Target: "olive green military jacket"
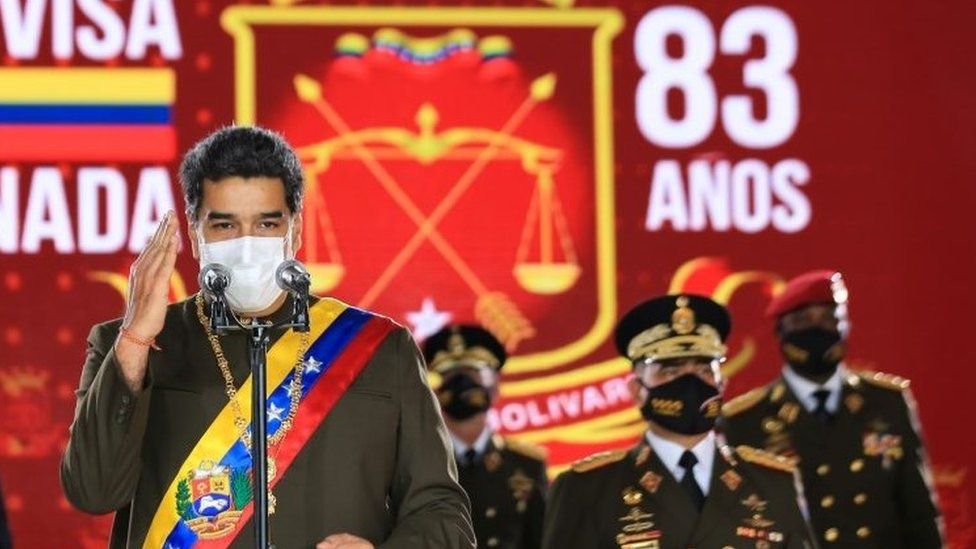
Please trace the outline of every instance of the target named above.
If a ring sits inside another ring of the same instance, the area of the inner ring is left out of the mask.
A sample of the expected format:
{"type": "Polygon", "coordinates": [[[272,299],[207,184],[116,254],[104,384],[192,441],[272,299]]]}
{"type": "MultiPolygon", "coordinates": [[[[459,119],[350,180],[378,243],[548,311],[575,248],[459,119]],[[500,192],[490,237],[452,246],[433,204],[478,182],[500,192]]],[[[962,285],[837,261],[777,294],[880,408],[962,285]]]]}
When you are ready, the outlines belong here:
{"type": "Polygon", "coordinates": [[[839,409],[826,426],[806,410],[782,378],[730,401],[723,408],[726,437],[730,443],[752,445],[797,459],[802,473],[813,526],[822,547],[895,548],[927,549],[942,547],[941,520],[930,483],[930,475],[907,380],[875,372],[855,372],[844,377],[839,409]]]}
{"type": "Polygon", "coordinates": [[[459,467],[459,481],[471,499],[472,518],[479,548],[524,549],[538,549],[541,544],[547,485],[546,467],[543,451],[533,446],[496,435],[491,439],[481,459],[469,466],[462,463],[459,467]]]}
{"type": "MultiPolygon", "coordinates": [[[[308,441],[275,487],[277,509],[270,519],[271,540],[280,549],[312,547],[330,534],[345,532],[365,538],[378,547],[394,549],[434,548],[455,549],[475,547],[468,500],[458,483],[449,439],[435,398],[427,386],[424,362],[406,329],[396,327],[376,349],[368,363],[308,441]]],[[[130,392],[121,377],[112,348],[121,322],[117,320],[94,326],[89,337],[87,357],[81,376],[75,417],[61,466],[61,481],[68,500],[81,511],[98,514],[116,512],[110,547],[141,547],[158,504],[193,446],[228,401],[223,379],[191,298],[169,306],[164,327],[156,340],[162,350],[150,352],[146,388],[137,395],[130,392]]],[[[246,335],[238,332],[220,338],[238,388],[249,374],[246,335]]],[[[254,546],[250,520],[231,546],[241,548],[254,546]]],[[[270,319],[279,320],[292,309],[288,301],[270,319]]]]}
{"type": "Polygon", "coordinates": [[[690,497],[645,441],[630,451],[603,452],[582,460],[557,477],[551,489],[547,508],[543,549],[671,549],[780,548],[805,549],[816,547],[801,510],[803,503],[792,463],[759,450],[743,447],[733,450],[725,446],[718,448],[707,497],[701,513],[696,509],[690,497]]]}

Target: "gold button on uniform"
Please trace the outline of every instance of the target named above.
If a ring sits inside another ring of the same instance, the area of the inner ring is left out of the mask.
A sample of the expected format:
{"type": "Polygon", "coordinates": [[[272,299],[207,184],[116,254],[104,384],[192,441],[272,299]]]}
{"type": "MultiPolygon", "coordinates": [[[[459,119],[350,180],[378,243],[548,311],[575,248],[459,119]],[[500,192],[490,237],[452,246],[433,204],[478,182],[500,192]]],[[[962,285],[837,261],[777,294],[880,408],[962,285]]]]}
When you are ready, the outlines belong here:
{"type": "Polygon", "coordinates": [[[499,541],[497,537],[492,537],[487,540],[486,545],[489,547],[495,547],[499,545],[499,541]]]}
{"type": "Polygon", "coordinates": [[[860,493],[856,495],[855,495],[853,500],[855,504],[859,505],[863,505],[867,500],[868,498],[866,494],[864,493],[860,493]]]}
{"type": "Polygon", "coordinates": [[[826,530],[824,534],[824,539],[829,542],[836,541],[839,537],[839,532],[837,528],[831,528],[826,530]]]}
{"type": "Polygon", "coordinates": [[[485,516],[488,518],[493,518],[496,516],[497,512],[495,508],[493,507],[488,507],[485,512],[485,516]]]}
{"type": "Polygon", "coordinates": [[[825,464],[821,464],[823,465],[818,466],[816,470],[817,474],[821,476],[825,476],[830,470],[830,469],[829,465],[825,464]]]}
{"type": "Polygon", "coordinates": [[[864,466],[864,461],[861,459],[856,459],[850,463],[850,470],[853,472],[858,472],[862,470],[864,466]]]}
{"type": "Polygon", "coordinates": [[[860,538],[865,538],[869,537],[871,532],[869,528],[865,526],[861,526],[856,532],[857,536],[860,538]]]}
{"type": "Polygon", "coordinates": [[[823,497],[821,501],[821,505],[823,508],[827,508],[831,507],[834,503],[836,499],[832,496],[828,495],[828,496],[823,497]]]}

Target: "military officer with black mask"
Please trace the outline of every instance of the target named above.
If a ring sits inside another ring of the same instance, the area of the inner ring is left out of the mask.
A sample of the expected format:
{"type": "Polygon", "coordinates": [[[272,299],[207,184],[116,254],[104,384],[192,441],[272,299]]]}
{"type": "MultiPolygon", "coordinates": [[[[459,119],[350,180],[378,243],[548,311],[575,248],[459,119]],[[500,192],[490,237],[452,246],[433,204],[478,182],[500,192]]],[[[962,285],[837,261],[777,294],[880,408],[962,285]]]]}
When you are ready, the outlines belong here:
{"type": "Polygon", "coordinates": [[[822,547],[897,548],[925,549],[943,547],[942,523],[930,481],[930,475],[908,380],[890,374],[851,370],[844,362],[849,331],[848,292],[840,272],[826,270],[809,272],[790,281],[768,306],[767,315],[775,324],[785,364],[778,378],[727,403],[724,408],[726,434],[730,442],[754,445],[797,459],[805,482],[813,527],[822,547]]]}
{"type": "Polygon", "coordinates": [[[713,428],[720,412],[723,383],[720,366],[726,354],[725,339],[730,330],[730,318],[725,308],[708,298],[691,295],[671,295],[650,300],[632,309],[617,325],[616,342],[619,352],[633,363],[633,377],[629,384],[634,400],[648,424],[648,431],[637,446],[629,450],[602,452],[579,461],[554,481],[547,513],[543,547],[547,549],[673,549],[693,547],[807,548],[814,547],[802,510],[803,500],[793,463],[787,460],[747,446],[729,448],[713,428]]]}
{"type": "Polygon", "coordinates": [[[424,341],[423,350],[448,430],[453,442],[459,473],[459,481],[470,497],[473,523],[479,548],[536,549],[540,547],[547,485],[545,453],[541,448],[494,433],[488,423],[487,414],[498,391],[499,372],[507,358],[506,348],[488,331],[473,325],[451,325],[424,341]]]}

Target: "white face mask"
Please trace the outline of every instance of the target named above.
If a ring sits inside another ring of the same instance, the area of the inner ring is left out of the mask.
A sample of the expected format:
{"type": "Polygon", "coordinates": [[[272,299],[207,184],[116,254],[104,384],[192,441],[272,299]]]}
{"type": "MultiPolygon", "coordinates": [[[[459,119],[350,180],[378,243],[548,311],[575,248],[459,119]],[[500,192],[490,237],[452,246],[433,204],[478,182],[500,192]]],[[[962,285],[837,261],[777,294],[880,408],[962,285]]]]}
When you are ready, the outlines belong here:
{"type": "Polygon", "coordinates": [[[277,268],[286,258],[290,259],[291,226],[286,237],[259,237],[249,236],[209,243],[203,242],[201,234],[199,245],[201,267],[211,263],[217,263],[226,267],[231,273],[231,283],[225,294],[229,305],[237,313],[255,313],[268,308],[284,291],[276,284],[275,277],[277,268]]]}

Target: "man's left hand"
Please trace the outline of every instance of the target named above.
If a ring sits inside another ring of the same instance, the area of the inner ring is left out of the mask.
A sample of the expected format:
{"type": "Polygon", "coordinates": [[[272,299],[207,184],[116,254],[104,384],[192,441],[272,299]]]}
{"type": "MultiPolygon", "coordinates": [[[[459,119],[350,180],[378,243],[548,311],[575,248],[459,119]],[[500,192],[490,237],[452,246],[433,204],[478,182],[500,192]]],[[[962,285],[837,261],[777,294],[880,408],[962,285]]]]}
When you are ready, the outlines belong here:
{"type": "Polygon", "coordinates": [[[375,549],[373,544],[366,540],[350,534],[344,533],[331,535],[316,545],[316,549],[375,549]]]}

